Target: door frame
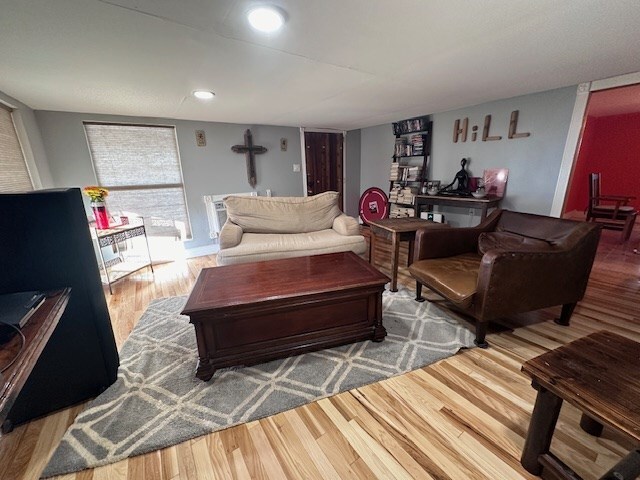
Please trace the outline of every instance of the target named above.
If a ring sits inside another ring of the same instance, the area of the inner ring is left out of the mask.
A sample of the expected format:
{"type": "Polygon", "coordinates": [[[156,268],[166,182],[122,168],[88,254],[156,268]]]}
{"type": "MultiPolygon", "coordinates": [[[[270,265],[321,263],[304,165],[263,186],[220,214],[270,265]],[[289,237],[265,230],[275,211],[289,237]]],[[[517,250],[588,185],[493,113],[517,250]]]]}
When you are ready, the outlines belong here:
{"type": "Polygon", "coordinates": [[[342,133],[343,137],[342,160],[342,201],[343,205],[341,207],[342,211],[345,212],[346,200],[346,170],[347,172],[346,164],[347,160],[346,155],[346,139],[347,131],[343,130],[324,128],[300,127],[301,165],[303,192],[303,196],[307,198],[307,180],[305,132],[316,133],[342,133]]]}
{"type": "Polygon", "coordinates": [[[586,111],[589,97],[591,92],[618,87],[631,85],[640,83],[640,72],[639,72],[578,84],[577,93],[566,141],[559,173],[550,214],[552,216],[561,217],[570,181],[579,150],[582,133],[586,119],[586,111]]]}

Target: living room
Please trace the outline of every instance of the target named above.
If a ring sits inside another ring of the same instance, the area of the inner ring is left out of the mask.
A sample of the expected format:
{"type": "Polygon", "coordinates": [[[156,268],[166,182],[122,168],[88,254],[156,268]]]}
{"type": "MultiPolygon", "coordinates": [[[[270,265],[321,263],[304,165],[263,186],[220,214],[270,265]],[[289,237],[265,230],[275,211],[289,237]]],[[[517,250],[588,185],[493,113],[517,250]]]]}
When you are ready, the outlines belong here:
{"type": "MultiPolygon", "coordinates": [[[[201,269],[216,266],[217,242],[203,197],[255,191],[261,197],[307,197],[304,133],[318,131],[344,135],[342,211],[358,220],[360,195],[373,186],[389,194],[389,173],[395,138],[391,123],[427,115],[433,126],[428,177],[449,184],[466,157],[469,177],[481,177],[487,169],[509,169],[502,209],[554,217],[567,216],[565,199],[574,182],[588,183],[572,174],[590,94],[640,83],[636,26],[640,11],[632,2],[496,3],[491,6],[462,3],[428,5],[345,2],[276,2],[284,23],[280,31],[266,35],[250,28],[245,15],[256,2],[190,2],[70,1],[61,2],[7,1],[0,22],[0,103],[8,107],[33,189],[78,188],[100,184],[99,149],[110,145],[91,133],[91,125],[170,128],[174,139],[173,157],[182,178],[165,183],[181,191],[182,226],[174,236],[150,235],[154,270],[142,269],[103,289],[121,364],[123,346],[140,319],[156,299],[189,295],[201,269]],[[255,186],[249,185],[246,157],[231,148],[243,144],[246,129],[266,152],[254,155],[255,186]],[[454,124],[468,119],[468,133],[453,140],[454,124]],[[214,93],[214,98],[202,101],[191,94],[200,89],[214,93]],[[514,111],[518,112],[515,134],[510,136],[514,111]]],[[[603,230],[587,293],[574,312],[570,328],[553,324],[559,308],[538,310],[489,327],[489,349],[466,348],[440,362],[275,414],[195,437],[141,455],[100,463],[92,450],[94,468],[72,472],[64,478],[225,478],[229,477],[310,478],[314,477],[533,478],[519,463],[536,394],[520,367],[535,356],[602,329],[640,341],[637,317],[638,232],[622,243],[619,231],[603,230]]],[[[61,443],[62,436],[87,404],[81,403],[20,425],[0,438],[1,478],[38,478],[61,443]]],[[[569,404],[562,411],[553,447],[583,478],[598,478],[637,444],[609,429],[597,440],[577,428],[580,411],[569,404]]],[[[444,207],[439,210],[451,228],[477,226],[481,220],[477,209],[444,207]]],[[[379,242],[372,264],[390,276],[391,245],[379,242]]],[[[123,198],[116,187],[105,201],[115,211],[136,211],[137,204],[119,206],[123,198]]],[[[414,295],[415,281],[403,263],[399,270],[400,286],[414,295]]],[[[607,194],[640,195],[607,182],[607,171],[601,170],[607,194]]],[[[164,168],[137,165],[155,180],[164,168]]],[[[83,196],[85,215],[91,218],[90,198],[83,196]]],[[[408,244],[401,243],[401,263],[408,259],[408,244]]],[[[431,292],[422,292],[430,302],[438,297],[431,292]]],[[[0,184],[11,183],[3,171],[0,184]]]]}

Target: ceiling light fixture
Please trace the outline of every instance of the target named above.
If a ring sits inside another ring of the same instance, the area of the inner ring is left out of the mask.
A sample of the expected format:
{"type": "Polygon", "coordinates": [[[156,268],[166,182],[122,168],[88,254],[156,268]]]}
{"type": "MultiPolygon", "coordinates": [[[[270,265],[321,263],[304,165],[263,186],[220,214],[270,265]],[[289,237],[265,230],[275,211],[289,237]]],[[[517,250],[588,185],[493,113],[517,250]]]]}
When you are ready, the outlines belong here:
{"type": "Polygon", "coordinates": [[[252,9],[248,12],[248,21],[253,28],[264,33],[271,33],[275,32],[281,28],[285,21],[285,18],[283,14],[278,8],[270,6],[263,6],[252,9]]]}
{"type": "Polygon", "coordinates": [[[213,99],[215,95],[213,92],[205,90],[197,90],[193,92],[193,96],[194,96],[199,99],[204,100],[208,100],[213,99]]]}

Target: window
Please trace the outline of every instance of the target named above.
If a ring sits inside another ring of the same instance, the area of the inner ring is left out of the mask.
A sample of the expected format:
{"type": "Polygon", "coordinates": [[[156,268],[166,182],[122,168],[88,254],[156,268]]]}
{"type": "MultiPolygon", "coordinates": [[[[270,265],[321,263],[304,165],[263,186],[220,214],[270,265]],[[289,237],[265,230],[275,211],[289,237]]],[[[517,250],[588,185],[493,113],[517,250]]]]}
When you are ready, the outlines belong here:
{"type": "Polygon", "coordinates": [[[25,191],[30,191],[34,190],[32,182],[16,132],[11,114],[11,110],[0,103],[0,192],[3,193],[25,191]]]}
{"type": "Polygon", "coordinates": [[[178,235],[182,238],[190,238],[191,234],[186,204],[182,174],[175,131],[175,127],[100,123],[85,122],[84,125],[98,184],[110,190],[107,202],[110,212],[130,212],[144,217],[148,234],[154,236],[178,235]]]}

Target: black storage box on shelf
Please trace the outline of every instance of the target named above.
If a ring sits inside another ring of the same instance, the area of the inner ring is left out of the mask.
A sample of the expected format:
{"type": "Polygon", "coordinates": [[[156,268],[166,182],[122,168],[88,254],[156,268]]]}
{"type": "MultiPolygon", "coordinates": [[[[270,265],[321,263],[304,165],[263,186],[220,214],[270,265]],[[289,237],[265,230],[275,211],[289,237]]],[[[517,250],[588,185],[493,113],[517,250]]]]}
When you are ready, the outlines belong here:
{"type": "Polygon", "coordinates": [[[412,133],[423,132],[428,130],[430,122],[428,115],[414,118],[400,121],[396,122],[393,122],[393,131],[394,135],[402,135],[412,133]]]}
{"type": "Polygon", "coordinates": [[[71,295],[65,311],[8,416],[8,420],[15,425],[86,400],[100,393],[115,381],[119,362],[115,341],[82,199],[80,189],[45,190],[18,194],[0,194],[0,272],[0,294],[34,290],[47,291],[71,287],[71,295]]]}

